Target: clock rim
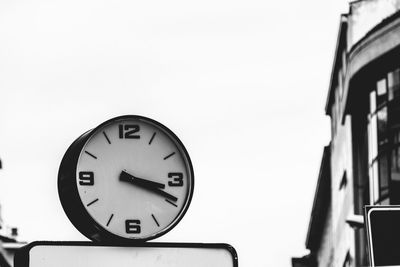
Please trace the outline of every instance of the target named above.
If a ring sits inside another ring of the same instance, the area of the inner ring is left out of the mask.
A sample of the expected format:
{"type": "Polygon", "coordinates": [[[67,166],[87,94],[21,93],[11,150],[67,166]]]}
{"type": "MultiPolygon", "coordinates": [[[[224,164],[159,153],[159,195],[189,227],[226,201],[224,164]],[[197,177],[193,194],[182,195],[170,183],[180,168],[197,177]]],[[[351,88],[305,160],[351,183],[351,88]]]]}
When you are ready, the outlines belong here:
{"type": "Polygon", "coordinates": [[[155,239],[171,231],[182,219],[190,206],[194,190],[194,172],[192,163],[189,154],[182,142],[174,132],[164,125],[157,121],[150,118],[139,115],[122,115],[110,119],[102,123],[96,127],[84,133],[73,142],[67,150],[61,162],[58,175],[58,188],[59,198],[65,213],[75,228],[85,236],[92,240],[101,242],[105,241],[119,243],[129,243],[142,242],[155,239]],[[93,136],[106,126],[119,120],[125,120],[128,119],[134,119],[151,124],[163,131],[178,147],[188,168],[188,174],[190,175],[188,193],[184,204],[175,218],[170,224],[160,231],[146,237],[137,237],[129,238],[118,235],[109,231],[104,227],[93,219],[85,207],[80,197],[76,180],[77,164],[82,150],[93,136]]]}

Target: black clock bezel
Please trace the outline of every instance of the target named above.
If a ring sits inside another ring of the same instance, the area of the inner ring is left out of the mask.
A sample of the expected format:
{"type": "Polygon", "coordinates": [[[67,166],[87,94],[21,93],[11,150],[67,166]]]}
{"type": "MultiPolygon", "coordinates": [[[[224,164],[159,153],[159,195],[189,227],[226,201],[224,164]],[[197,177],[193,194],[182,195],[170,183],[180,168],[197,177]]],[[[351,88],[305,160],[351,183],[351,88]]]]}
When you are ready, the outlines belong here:
{"type": "Polygon", "coordinates": [[[134,115],[123,115],[108,120],[91,130],[83,134],[74,141],[67,150],[61,162],[58,174],[58,192],[60,201],[65,212],[68,218],[78,231],[91,240],[98,242],[125,243],[133,243],[142,242],[155,239],[169,232],[179,223],[186,213],[193,197],[194,185],[194,173],[192,163],[189,155],[185,147],[179,138],[168,128],[159,122],[144,116],[134,115]],[[128,238],[120,236],[110,232],[93,219],[84,206],[79,195],[76,180],[77,165],[80,154],[85,145],[93,135],[106,126],[119,120],[126,120],[131,119],[143,121],[154,125],[168,135],[176,144],[183,156],[188,168],[189,180],[189,190],[183,207],[172,223],[160,231],[150,236],[142,238],[128,238]]]}

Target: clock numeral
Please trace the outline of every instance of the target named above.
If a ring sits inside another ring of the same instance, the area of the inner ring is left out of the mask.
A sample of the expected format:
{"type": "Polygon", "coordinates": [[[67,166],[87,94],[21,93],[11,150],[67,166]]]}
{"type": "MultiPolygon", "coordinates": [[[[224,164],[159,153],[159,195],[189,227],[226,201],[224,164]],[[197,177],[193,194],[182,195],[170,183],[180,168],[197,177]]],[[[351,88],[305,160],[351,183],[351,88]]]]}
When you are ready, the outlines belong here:
{"type": "Polygon", "coordinates": [[[94,184],[94,173],[89,171],[81,171],[83,172],[79,172],[79,185],[86,186],[93,186],[94,184]]]}
{"type": "Polygon", "coordinates": [[[139,125],[128,124],[122,125],[124,124],[120,124],[119,127],[119,138],[122,139],[139,139],[140,137],[140,135],[134,133],[136,133],[140,131],[140,129],[139,125]]]}
{"type": "Polygon", "coordinates": [[[172,173],[168,173],[168,178],[171,178],[172,180],[168,182],[168,185],[174,187],[179,187],[183,186],[183,174],[178,172],[170,172],[172,173]]]}
{"type": "Polygon", "coordinates": [[[140,222],[141,224],[140,220],[126,220],[125,223],[125,227],[126,233],[131,234],[137,234],[141,233],[141,229],[140,222]]]}

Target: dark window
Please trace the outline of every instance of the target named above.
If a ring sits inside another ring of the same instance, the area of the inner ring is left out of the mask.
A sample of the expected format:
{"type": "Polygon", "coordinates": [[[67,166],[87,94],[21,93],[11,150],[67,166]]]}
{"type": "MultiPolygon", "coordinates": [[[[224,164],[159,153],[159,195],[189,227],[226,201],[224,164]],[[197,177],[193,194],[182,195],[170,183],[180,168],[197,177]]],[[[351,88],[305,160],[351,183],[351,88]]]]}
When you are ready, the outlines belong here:
{"type": "Polygon", "coordinates": [[[377,111],[377,119],[378,135],[379,151],[381,151],[388,142],[387,135],[387,118],[388,120],[387,112],[387,108],[388,107],[384,106],[377,111]]]}
{"type": "Polygon", "coordinates": [[[388,96],[389,101],[392,100],[400,95],[400,69],[397,69],[393,71],[388,73],[388,96]]]}
{"type": "Polygon", "coordinates": [[[383,79],[379,81],[378,80],[376,88],[377,96],[377,107],[379,107],[386,102],[387,98],[387,92],[386,79],[383,79]]]}
{"type": "Polygon", "coordinates": [[[400,69],[395,69],[385,76],[378,79],[373,89],[370,94],[370,112],[368,116],[369,162],[369,173],[373,188],[373,204],[381,204],[385,203],[396,204],[400,204],[400,69]]]}
{"type": "Polygon", "coordinates": [[[382,156],[384,157],[379,158],[379,174],[380,180],[379,178],[380,196],[382,198],[387,197],[389,194],[389,181],[388,164],[386,155],[382,156]]]}

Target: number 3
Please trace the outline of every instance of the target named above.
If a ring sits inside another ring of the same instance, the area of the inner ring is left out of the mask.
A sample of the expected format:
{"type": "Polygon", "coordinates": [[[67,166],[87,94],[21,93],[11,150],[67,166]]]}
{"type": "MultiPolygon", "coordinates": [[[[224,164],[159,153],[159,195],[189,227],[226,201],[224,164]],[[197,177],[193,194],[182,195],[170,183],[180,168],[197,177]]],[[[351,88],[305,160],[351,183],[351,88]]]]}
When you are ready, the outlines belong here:
{"type": "Polygon", "coordinates": [[[168,182],[168,185],[174,187],[183,186],[183,175],[182,173],[178,173],[172,172],[173,173],[168,173],[168,178],[172,178],[173,180],[168,182]]]}

